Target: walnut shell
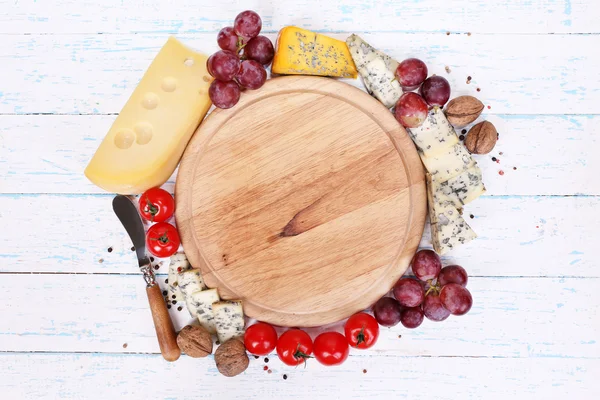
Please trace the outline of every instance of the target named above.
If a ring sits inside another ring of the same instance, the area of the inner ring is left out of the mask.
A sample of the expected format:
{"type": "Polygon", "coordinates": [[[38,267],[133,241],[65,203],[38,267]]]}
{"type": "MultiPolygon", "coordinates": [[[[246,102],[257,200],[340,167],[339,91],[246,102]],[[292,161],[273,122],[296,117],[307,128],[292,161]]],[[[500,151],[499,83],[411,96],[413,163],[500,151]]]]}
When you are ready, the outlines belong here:
{"type": "Polygon", "coordinates": [[[464,143],[466,147],[471,153],[478,154],[488,154],[494,147],[498,138],[498,134],[494,125],[487,121],[483,121],[472,127],[468,133],[464,143]]]}
{"type": "Polygon", "coordinates": [[[211,335],[206,329],[200,326],[188,325],[183,328],[179,333],[177,337],[177,343],[182,351],[189,356],[195,358],[206,357],[207,355],[212,353],[213,343],[211,335]]]}
{"type": "Polygon", "coordinates": [[[459,96],[449,102],[446,108],[446,116],[451,125],[457,128],[461,128],[475,121],[481,114],[484,108],[484,104],[476,98],[472,96],[459,96]]]}
{"type": "Polygon", "coordinates": [[[233,338],[220,345],[215,352],[215,360],[217,368],[222,375],[229,377],[235,376],[246,370],[249,364],[249,361],[244,344],[237,338],[233,338]]]}

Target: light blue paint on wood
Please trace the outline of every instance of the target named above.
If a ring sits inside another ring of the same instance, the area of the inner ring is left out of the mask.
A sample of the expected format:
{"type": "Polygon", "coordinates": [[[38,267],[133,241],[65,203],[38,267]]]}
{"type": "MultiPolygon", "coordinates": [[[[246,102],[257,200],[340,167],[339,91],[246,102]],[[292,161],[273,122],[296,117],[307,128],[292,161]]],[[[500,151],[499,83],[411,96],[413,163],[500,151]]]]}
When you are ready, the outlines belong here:
{"type": "Polygon", "coordinates": [[[565,15],[571,15],[572,9],[571,0],[565,0],[565,12],[564,10],[565,15]]]}
{"type": "Polygon", "coordinates": [[[524,246],[525,245],[530,245],[543,239],[541,236],[540,238],[529,241],[524,242],[520,242],[520,245],[524,246]]]}

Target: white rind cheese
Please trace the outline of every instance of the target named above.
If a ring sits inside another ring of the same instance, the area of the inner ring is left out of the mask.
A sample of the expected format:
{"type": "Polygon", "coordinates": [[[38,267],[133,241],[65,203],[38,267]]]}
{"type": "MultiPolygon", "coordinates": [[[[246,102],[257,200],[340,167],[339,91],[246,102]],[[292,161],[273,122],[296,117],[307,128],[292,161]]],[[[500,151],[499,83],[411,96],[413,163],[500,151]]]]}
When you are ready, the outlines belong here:
{"type": "Polygon", "coordinates": [[[376,98],[388,108],[392,108],[403,93],[401,86],[395,77],[395,72],[399,63],[391,57],[380,51],[374,48],[357,35],[353,34],[346,41],[354,62],[368,92],[376,98]]]}
{"type": "Polygon", "coordinates": [[[212,305],[220,300],[217,289],[209,289],[207,290],[200,291],[190,294],[192,295],[186,297],[186,303],[188,310],[192,316],[197,318],[200,324],[211,333],[216,333],[215,321],[214,319],[212,305]]]}
{"type": "Polygon", "coordinates": [[[447,197],[441,190],[439,185],[432,178],[430,174],[427,174],[427,189],[431,228],[432,243],[435,251],[442,255],[455,248],[476,238],[476,234],[466,222],[461,215],[453,200],[447,197]]]}
{"type": "Polygon", "coordinates": [[[453,127],[451,126],[443,112],[440,108],[436,107],[429,111],[427,118],[420,127],[407,129],[420,154],[429,157],[435,157],[441,153],[445,153],[449,147],[453,146],[459,143],[459,139],[453,127]]]}
{"type": "Polygon", "coordinates": [[[184,301],[184,297],[179,287],[178,278],[179,274],[188,270],[192,268],[184,253],[178,253],[171,256],[168,274],[168,301],[176,300],[177,302],[184,301]]]}
{"type": "Polygon", "coordinates": [[[482,172],[478,165],[474,165],[457,176],[452,178],[447,181],[440,184],[439,189],[443,194],[453,201],[456,207],[460,208],[474,200],[483,194],[486,190],[482,180],[482,172]]]}
{"type": "Polygon", "coordinates": [[[188,270],[178,275],[178,285],[183,295],[186,299],[191,295],[196,292],[206,289],[203,279],[199,270],[188,270]]]}
{"type": "Polygon", "coordinates": [[[217,334],[219,340],[222,344],[233,338],[244,336],[244,326],[245,326],[242,302],[238,300],[236,301],[223,301],[213,303],[212,307],[217,334]]]}
{"type": "Polygon", "coordinates": [[[470,168],[476,164],[474,160],[461,142],[447,148],[444,152],[432,157],[422,156],[421,159],[428,172],[432,175],[432,179],[439,183],[444,182],[459,175],[464,171],[470,168]]]}

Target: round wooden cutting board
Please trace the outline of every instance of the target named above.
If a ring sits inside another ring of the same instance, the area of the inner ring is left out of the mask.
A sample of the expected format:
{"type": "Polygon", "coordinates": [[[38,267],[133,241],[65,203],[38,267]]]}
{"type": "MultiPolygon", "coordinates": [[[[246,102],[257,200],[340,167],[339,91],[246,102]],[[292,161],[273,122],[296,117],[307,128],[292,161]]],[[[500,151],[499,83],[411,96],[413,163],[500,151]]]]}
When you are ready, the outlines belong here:
{"type": "Polygon", "coordinates": [[[207,286],[217,288],[222,299],[243,299],[244,312],[250,317],[282,326],[315,326],[337,321],[370,306],[389,290],[406,270],[422,236],[427,205],[423,168],[411,139],[386,108],[366,93],[333,79],[314,77],[281,77],[270,80],[259,90],[245,92],[234,109],[214,111],[202,124],[191,140],[183,156],[176,183],[176,219],[186,253],[192,265],[201,269],[207,286]]]}

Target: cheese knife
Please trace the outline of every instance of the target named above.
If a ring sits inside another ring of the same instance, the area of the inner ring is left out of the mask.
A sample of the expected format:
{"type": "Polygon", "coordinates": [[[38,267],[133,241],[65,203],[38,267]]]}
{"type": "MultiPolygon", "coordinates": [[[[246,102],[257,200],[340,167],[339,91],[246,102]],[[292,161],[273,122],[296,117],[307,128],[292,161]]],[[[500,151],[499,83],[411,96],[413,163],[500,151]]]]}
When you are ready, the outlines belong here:
{"type": "Polygon", "coordinates": [[[159,286],[156,282],[150,261],[146,254],[145,241],[145,233],[143,224],[141,218],[135,205],[128,197],[121,195],[117,195],[113,200],[112,205],[115,213],[121,222],[128,234],[134,246],[138,260],[139,266],[147,285],[146,290],[160,348],[162,354],[165,360],[172,362],[178,359],[181,353],[176,340],[176,333],[159,286]]]}

